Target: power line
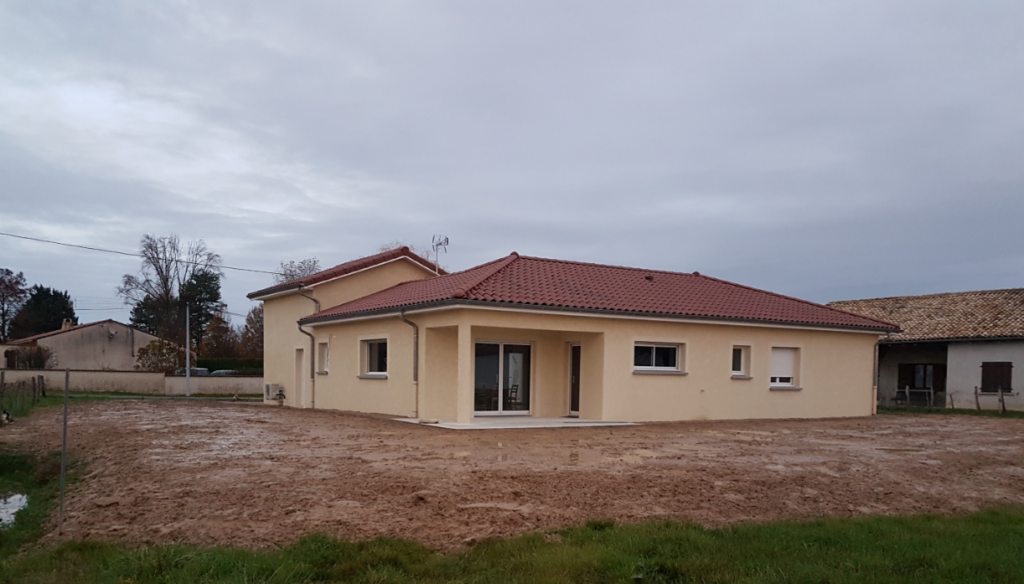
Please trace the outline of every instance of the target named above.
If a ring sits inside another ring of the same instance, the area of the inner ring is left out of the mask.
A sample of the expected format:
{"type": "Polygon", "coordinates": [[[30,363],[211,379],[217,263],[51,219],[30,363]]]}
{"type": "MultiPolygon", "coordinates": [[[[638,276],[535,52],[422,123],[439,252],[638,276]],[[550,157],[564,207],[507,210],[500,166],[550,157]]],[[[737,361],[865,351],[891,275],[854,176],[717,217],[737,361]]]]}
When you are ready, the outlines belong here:
{"type": "MultiPolygon", "coordinates": [[[[131,257],[144,258],[141,254],[120,251],[68,243],[26,236],[2,232],[0,232],[0,235],[14,238],[58,245],[62,246],[82,249],[99,252],[108,253],[131,257]]],[[[262,270],[235,267],[220,265],[219,268],[237,271],[268,274],[275,275],[285,275],[277,272],[262,270]]],[[[175,259],[174,262],[196,265],[204,265],[204,263],[179,259],[175,259]]]]}

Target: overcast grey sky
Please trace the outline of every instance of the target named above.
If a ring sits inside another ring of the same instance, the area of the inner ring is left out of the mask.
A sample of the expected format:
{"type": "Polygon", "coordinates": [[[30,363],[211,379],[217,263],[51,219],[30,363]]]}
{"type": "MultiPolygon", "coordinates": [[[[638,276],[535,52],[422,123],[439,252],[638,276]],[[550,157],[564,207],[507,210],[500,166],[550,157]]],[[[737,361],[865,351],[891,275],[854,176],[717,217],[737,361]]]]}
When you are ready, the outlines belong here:
{"type": "MultiPolygon", "coordinates": [[[[458,270],[510,253],[702,273],[817,301],[1024,285],[1024,4],[1018,1],[692,2],[494,2],[137,2],[6,0],[0,7],[0,231],[131,251],[144,233],[204,239],[229,265],[273,270],[280,261],[317,256],[324,267],[369,254],[395,238],[425,246],[433,233],[447,234],[452,244],[442,262],[458,270]]],[[[115,288],[123,274],[138,269],[137,260],[0,237],[0,266],[24,272],[29,281],[68,290],[82,308],[117,307],[115,288]]],[[[231,312],[247,312],[246,293],[270,284],[270,276],[229,272],[223,287],[231,312]]],[[[127,321],[128,311],[79,311],[84,322],[109,317],[127,321]]]]}

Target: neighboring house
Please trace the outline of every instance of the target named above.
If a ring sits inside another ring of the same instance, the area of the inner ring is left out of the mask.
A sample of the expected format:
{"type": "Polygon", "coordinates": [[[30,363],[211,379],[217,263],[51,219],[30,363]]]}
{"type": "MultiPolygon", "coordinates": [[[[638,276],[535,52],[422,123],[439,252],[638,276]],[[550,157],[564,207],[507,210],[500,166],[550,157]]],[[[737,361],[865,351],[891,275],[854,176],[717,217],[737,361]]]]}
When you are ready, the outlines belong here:
{"type": "Polygon", "coordinates": [[[461,272],[435,275],[429,262],[405,248],[344,264],[312,276],[255,292],[249,298],[265,301],[265,381],[284,393],[286,405],[379,413],[467,423],[476,416],[521,415],[624,421],[867,416],[874,411],[873,365],[879,336],[899,329],[888,323],[700,275],[608,266],[511,255],[461,272]]]}
{"type": "Polygon", "coordinates": [[[14,354],[17,350],[28,347],[41,346],[51,349],[56,360],[56,367],[61,369],[86,370],[134,370],[138,349],[157,339],[155,336],[113,320],[105,320],[81,325],[71,325],[68,320],[60,330],[11,341],[1,347],[5,358],[0,363],[5,368],[14,368],[14,354]]]}
{"type": "Polygon", "coordinates": [[[1014,367],[1024,363],[1024,288],[830,302],[831,307],[898,324],[903,332],[888,335],[880,342],[878,387],[881,403],[904,403],[908,396],[912,403],[923,405],[929,396],[929,387],[935,391],[935,406],[952,405],[959,408],[980,406],[986,409],[998,408],[999,388],[1010,394],[1003,397],[1008,409],[1024,410],[1024,400],[1015,385],[1014,367]],[[980,395],[976,402],[975,387],[980,395]]]}

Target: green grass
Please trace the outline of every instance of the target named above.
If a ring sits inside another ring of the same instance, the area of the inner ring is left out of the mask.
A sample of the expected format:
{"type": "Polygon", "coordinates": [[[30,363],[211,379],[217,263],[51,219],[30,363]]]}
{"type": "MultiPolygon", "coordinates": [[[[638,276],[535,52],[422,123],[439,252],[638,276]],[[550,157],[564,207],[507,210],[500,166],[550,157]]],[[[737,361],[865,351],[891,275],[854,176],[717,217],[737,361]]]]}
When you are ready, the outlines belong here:
{"type": "Polygon", "coordinates": [[[790,522],[708,529],[673,522],[620,526],[601,521],[559,532],[561,541],[548,541],[540,534],[488,541],[461,552],[441,555],[412,542],[387,539],[350,543],[313,535],[293,545],[271,552],[184,546],[152,546],[133,549],[97,542],[71,542],[52,549],[29,552],[0,565],[0,582],[162,583],[449,582],[704,582],[830,583],[949,582],[1024,582],[1024,509],[1007,508],[958,517],[921,516],[902,518],[833,519],[802,523],[790,522]]]}
{"type": "Polygon", "coordinates": [[[484,542],[458,553],[437,553],[411,541],[386,539],[348,543],[316,534],[290,546],[270,551],[167,545],[133,547],[79,540],[41,549],[33,547],[54,507],[59,483],[59,454],[40,458],[9,451],[0,443],[0,493],[28,493],[30,506],[18,514],[15,525],[0,531],[0,584],[29,583],[140,584],[353,582],[357,583],[510,582],[592,583],[613,582],[787,583],[1024,582],[1024,507],[1005,507],[963,516],[876,517],[741,525],[715,529],[670,522],[619,526],[611,521],[592,521],[583,526],[559,531],[553,538],[538,534],[484,542]]]}
{"type": "Polygon", "coordinates": [[[1019,411],[1009,410],[1004,413],[997,410],[978,410],[974,408],[939,408],[917,407],[883,406],[879,406],[877,410],[879,414],[909,415],[922,414],[955,415],[987,417],[1018,418],[1024,418],[1024,411],[1019,411]]]}
{"type": "Polygon", "coordinates": [[[43,526],[52,510],[59,493],[60,456],[59,452],[43,457],[35,457],[25,454],[9,452],[4,444],[0,443],[0,498],[15,494],[28,495],[28,506],[17,513],[15,523],[0,529],[0,574],[4,573],[4,561],[24,545],[35,541],[42,533],[43,526]]]}

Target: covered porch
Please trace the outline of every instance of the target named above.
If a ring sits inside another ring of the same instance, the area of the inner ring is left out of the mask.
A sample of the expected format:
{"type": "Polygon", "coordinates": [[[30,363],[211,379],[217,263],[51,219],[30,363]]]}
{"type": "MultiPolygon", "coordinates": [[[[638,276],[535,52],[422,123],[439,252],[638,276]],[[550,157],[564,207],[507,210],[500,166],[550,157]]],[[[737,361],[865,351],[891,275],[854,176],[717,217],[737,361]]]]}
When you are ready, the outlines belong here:
{"type": "Polygon", "coordinates": [[[462,322],[444,326],[425,326],[421,351],[421,373],[419,391],[419,418],[464,427],[533,427],[541,418],[549,428],[555,419],[564,421],[553,425],[565,425],[604,420],[603,401],[604,333],[530,327],[490,326],[462,322]]]}

